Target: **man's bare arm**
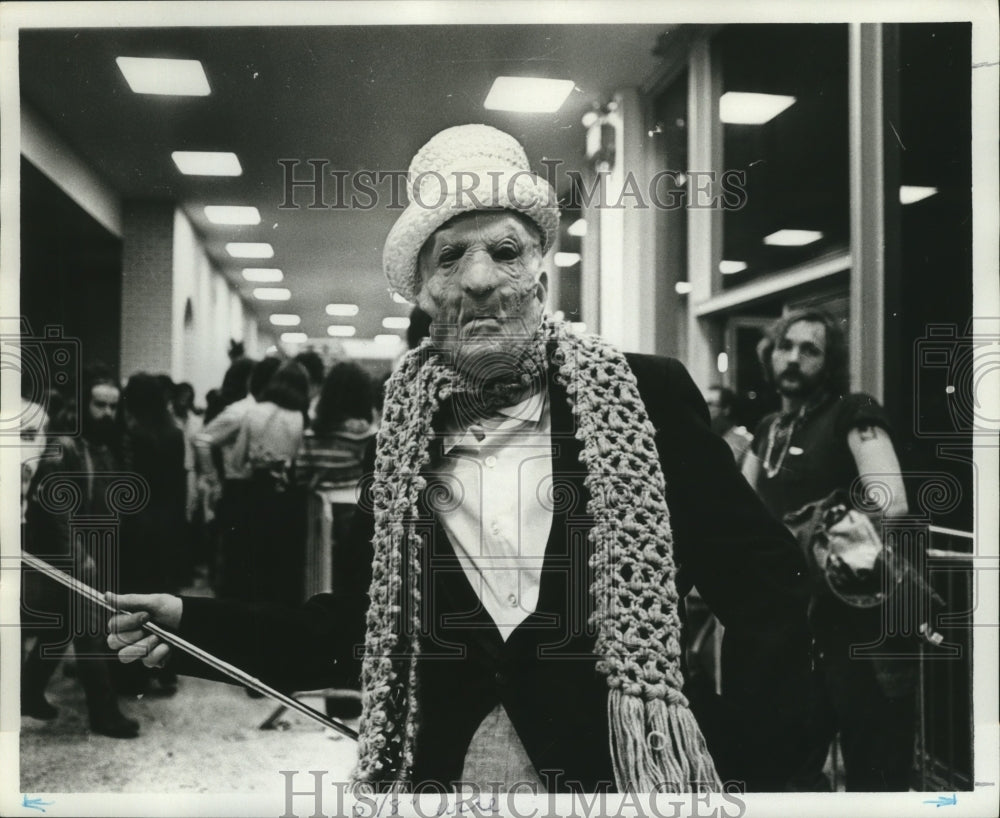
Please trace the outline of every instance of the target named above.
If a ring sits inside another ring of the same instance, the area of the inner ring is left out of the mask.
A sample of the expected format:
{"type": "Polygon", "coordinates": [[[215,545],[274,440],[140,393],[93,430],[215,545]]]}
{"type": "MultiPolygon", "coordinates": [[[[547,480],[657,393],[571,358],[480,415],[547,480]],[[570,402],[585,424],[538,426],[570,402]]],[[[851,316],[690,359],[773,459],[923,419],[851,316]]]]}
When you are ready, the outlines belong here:
{"type": "Polygon", "coordinates": [[[853,428],[848,434],[848,446],[854,458],[863,487],[867,489],[877,483],[880,491],[889,490],[889,500],[883,515],[889,517],[904,515],[909,511],[899,462],[889,435],[882,427],[871,425],[853,428]]]}
{"type": "Polygon", "coordinates": [[[753,451],[748,451],[742,465],[741,471],[744,477],[751,486],[756,490],[761,467],[761,461],[753,451]]]}

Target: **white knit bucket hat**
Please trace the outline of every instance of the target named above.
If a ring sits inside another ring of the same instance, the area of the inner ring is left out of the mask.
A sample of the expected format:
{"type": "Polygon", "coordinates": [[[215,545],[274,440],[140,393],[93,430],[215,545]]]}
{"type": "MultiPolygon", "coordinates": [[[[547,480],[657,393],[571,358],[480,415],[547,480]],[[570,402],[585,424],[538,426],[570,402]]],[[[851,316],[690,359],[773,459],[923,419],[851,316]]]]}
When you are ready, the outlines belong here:
{"type": "Polygon", "coordinates": [[[392,289],[413,303],[420,284],[417,271],[418,254],[425,241],[441,226],[459,214],[478,209],[510,209],[524,214],[539,227],[543,240],[543,254],[551,248],[557,236],[559,213],[555,192],[546,180],[532,173],[524,149],[514,137],[493,127],[480,124],[468,124],[445,129],[430,139],[415,155],[409,167],[407,181],[408,205],[389,233],[383,251],[384,272],[392,289]]]}

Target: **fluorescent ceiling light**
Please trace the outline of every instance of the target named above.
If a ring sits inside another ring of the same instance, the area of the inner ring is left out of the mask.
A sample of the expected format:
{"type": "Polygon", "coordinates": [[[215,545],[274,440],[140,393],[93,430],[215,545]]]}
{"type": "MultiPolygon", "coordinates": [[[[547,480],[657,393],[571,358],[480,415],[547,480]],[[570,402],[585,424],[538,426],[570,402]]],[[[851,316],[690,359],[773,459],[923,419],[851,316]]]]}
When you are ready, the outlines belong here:
{"type": "Polygon", "coordinates": [[[747,269],[747,263],[743,261],[733,260],[722,260],[719,264],[719,269],[722,274],[735,274],[743,271],[747,269]]]}
{"type": "Polygon", "coordinates": [[[226,250],[232,258],[271,258],[274,254],[272,246],[267,243],[230,242],[225,245],[226,250]]]}
{"type": "Polygon", "coordinates": [[[358,314],[360,308],[355,304],[331,303],[326,306],[326,314],[330,316],[348,317],[352,317],[358,314]]]}
{"type": "Polygon", "coordinates": [[[378,334],[374,336],[374,342],[377,344],[390,346],[397,345],[402,343],[402,339],[399,335],[391,334],[378,334]]]}
{"type": "Polygon", "coordinates": [[[275,268],[243,268],[242,275],[246,281],[258,283],[276,283],[283,280],[283,274],[282,270],[275,268]]]}
{"type": "Polygon", "coordinates": [[[395,303],[402,304],[409,304],[410,302],[405,298],[397,292],[392,292],[391,295],[392,299],[395,303]]]}
{"type": "Polygon", "coordinates": [[[254,288],[253,295],[257,300],[268,301],[285,301],[290,299],[291,295],[290,291],[286,288],[254,288]]]}
{"type": "Polygon", "coordinates": [[[191,96],[205,96],[210,94],[210,88],[201,62],[196,60],[124,57],[117,57],[116,62],[132,91],[136,93],[162,95],[191,96]]]}
{"type": "Polygon", "coordinates": [[[382,319],[382,326],[387,329],[408,329],[411,320],[407,317],[387,317],[382,319]]]}
{"type": "Polygon", "coordinates": [[[587,224],[585,219],[579,218],[570,225],[567,230],[568,234],[575,237],[585,237],[587,230],[587,224]]]}
{"type": "Polygon", "coordinates": [[[280,334],[281,341],[285,343],[298,344],[305,343],[308,339],[308,335],[303,332],[287,332],[280,334]]]}
{"type": "Polygon", "coordinates": [[[261,219],[258,209],[252,206],[205,206],[204,211],[205,216],[212,224],[227,225],[256,225],[260,223],[261,219]]]}
{"type": "Polygon", "coordinates": [[[690,293],[692,289],[692,284],[688,281],[679,281],[675,283],[675,291],[679,294],[684,295],[690,293]]]}
{"type": "Polygon", "coordinates": [[[773,246],[801,246],[813,243],[823,237],[823,233],[819,231],[792,229],[781,229],[765,237],[763,241],[765,244],[773,246]]]}
{"type": "Polygon", "coordinates": [[[357,329],[353,326],[347,325],[331,325],[327,327],[327,334],[334,337],[351,337],[355,335],[357,329]]]}
{"type": "Polygon", "coordinates": [[[557,111],[575,87],[573,80],[562,80],[541,78],[500,76],[496,78],[483,104],[485,109],[535,113],[551,113],[557,111]]]}
{"type": "Polygon", "coordinates": [[[906,205],[920,201],[936,194],[938,191],[937,187],[901,185],[899,192],[900,204],[906,205]]]}
{"type": "Polygon", "coordinates": [[[242,168],[236,154],[229,152],[175,151],[170,155],[181,173],[188,175],[227,176],[241,176],[242,168]]]}
{"type": "Polygon", "coordinates": [[[795,103],[796,97],[790,96],[758,93],[728,92],[720,96],[719,107],[720,120],[724,123],[757,125],[766,123],[795,103]]]}
{"type": "Polygon", "coordinates": [[[580,254],[571,252],[556,252],[554,256],[554,262],[557,267],[570,267],[576,264],[580,261],[580,254]]]}
{"type": "Polygon", "coordinates": [[[272,314],[270,317],[270,322],[276,326],[298,326],[301,322],[300,316],[296,314],[272,314]]]}

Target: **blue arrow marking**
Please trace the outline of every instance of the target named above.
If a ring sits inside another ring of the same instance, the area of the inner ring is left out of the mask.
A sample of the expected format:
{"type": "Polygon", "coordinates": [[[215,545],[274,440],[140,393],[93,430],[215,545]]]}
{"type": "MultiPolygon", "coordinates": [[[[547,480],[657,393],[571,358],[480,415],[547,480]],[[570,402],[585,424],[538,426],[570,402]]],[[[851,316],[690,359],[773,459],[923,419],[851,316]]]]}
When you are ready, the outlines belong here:
{"type": "Polygon", "coordinates": [[[922,803],[929,804],[933,804],[937,807],[953,805],[957,805],[957,793],[950,796],[940,796],[936,799],[932,800],[926,800],[922,803]]]}
{"type": "Polygon", "coordinates": [[[44,802],[41,798],[29,799],[27,795],[24,795],[22,805],[27,808],[36,809],[42,812],[47,812],[43,807],[51,805],[55,802],[44,802]]]}

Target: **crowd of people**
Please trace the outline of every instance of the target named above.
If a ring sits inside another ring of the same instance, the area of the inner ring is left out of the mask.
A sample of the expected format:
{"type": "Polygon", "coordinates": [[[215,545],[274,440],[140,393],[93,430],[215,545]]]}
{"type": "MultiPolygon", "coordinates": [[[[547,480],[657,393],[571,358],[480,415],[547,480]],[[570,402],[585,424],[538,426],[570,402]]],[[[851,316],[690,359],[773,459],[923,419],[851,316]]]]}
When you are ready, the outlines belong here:
{"type": "MultiPolygon", "coordinates": [[[[221,596],[296,604],[304,599],[309,588],[326,590],[333,586],[337,543],[346,541],[365,449],[378,427],[380,385],[358,364],[344,359],[327,368],[317,351],[305,351],[290,359],[272,356],[252,361],[237,348],[219,388],[208,391],[205,408],[196,406],[194,387],[160,375],[137,371],[122,386],[109,368],[99,363],[86,368],[78,402],[53,391],[47,407],[25,399],[22,406],[22,513],[24,549],[101,591],[175,592],[198,585],[221,596]],[[308,532],[321,528],[322,543],[333,553],[315,565],[306,559],[308,532]]],[[[172,668],[152,669],[109,661],[104,621],[51,579],[33,571],[25,571],[21,713],[40,719],[56,719],[59,711],[44,697],[47,684],[71,644],[75,659],[66,666],[84,687],[92,731],[124,739],[138,735],[139,725],[120,711],[118,695],[174,695],[178,682],[172,668]]]]}

